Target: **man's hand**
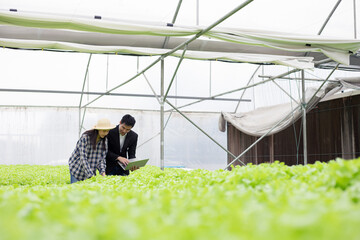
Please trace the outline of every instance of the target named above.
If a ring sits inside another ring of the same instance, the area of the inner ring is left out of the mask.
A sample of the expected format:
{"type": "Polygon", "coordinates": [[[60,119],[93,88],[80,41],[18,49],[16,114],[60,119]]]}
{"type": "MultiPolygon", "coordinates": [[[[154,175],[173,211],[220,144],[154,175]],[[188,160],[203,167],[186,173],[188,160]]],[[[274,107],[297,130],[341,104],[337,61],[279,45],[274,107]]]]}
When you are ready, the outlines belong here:
{"type": "Polygon", "coordinates": [[[126,167],[129,162],[129,160],[123,157],[120,156],[116,159],[125,165],[126,167]]]}
{"type": "Polygon", "coordinates": [[[103,176],[106,176],[105,172],[104,172],[100,174],[103,176]]]}

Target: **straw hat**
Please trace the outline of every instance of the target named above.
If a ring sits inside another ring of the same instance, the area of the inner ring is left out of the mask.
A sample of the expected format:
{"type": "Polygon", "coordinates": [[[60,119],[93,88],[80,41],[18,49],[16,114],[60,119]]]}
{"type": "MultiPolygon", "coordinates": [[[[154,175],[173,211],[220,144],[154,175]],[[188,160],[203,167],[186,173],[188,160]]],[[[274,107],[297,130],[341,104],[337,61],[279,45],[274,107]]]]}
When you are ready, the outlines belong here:
{"type": "Polygon", "coordinates": [[[112,124],[111,125],[110,120],[103,118],[105,119],[102,119],[98,120],[97,124],[93,127],[94,129],[101,130],[107,130],[111,129],[115,127],[116,126],[112,124]]]}

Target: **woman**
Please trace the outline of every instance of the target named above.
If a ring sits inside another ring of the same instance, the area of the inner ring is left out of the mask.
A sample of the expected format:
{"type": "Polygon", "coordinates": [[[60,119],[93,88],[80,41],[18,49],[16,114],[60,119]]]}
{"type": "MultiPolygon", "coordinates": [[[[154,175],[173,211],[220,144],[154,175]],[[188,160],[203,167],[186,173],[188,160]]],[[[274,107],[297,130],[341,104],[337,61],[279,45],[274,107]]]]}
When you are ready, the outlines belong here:
{"type": "Polygon", "coordinates": [[[106,137],[110,129],[114,128],[116,125],[112,125],[108,119],[100,119],[94,127],[94,128],[83,133],[81,137],[78,141],[76,147],[71,156],[69,160],[69,167],[71,179],[71,183],[84,180],[96,175],[96,170],[98,170],[101,175],[105,177],[106,161],[106,155],[108,151],[108,141],[106,137]]]}

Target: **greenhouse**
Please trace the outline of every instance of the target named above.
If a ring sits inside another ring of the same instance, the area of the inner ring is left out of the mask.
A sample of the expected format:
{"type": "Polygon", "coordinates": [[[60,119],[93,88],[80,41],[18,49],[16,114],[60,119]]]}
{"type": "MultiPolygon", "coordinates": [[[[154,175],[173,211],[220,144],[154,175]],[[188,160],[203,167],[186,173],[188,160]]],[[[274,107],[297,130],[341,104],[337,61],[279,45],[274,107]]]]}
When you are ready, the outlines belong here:
{"type": "Polygon", "coordinates": [[[307,1],[263,0],[227,1],[223,2],[194,0],[162,1],[56,1],[51,3],[44,1],[3,0],[0,4],[0,77],[0,137],[1,141],[0,184],[1,231],[4,239],[118,239],[123,237],[129,239],[224,239],[357,239],[360,233],[356,226],[360,223],[360,196],[359,133],[360,41],[358,37],[358,0],[307,1]],[[137,159],[149,158],[148,164],[126,176],[98,176],[70,185],[69,158],[82,133],[92,128],[99,119],[104,117],[117,125],[124,114],[131,114],[137,121],[133,129],[138,135],[136,154],[137,159]]]}

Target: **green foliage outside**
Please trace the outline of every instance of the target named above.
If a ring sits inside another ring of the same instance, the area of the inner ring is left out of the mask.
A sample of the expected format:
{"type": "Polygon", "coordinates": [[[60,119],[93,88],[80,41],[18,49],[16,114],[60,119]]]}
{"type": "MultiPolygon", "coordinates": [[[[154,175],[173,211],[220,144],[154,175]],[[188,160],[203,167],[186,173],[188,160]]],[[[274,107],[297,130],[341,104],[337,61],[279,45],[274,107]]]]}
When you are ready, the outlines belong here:
{"type": "Polygon", "coordinates": [[[289,167],[277,162],[273,164],[249,165],[245,167],[237,167],[230,171],[222,171],[169,169],[161,170],[157,167],[147,166],[126,177],[110,176],[105,177],[99,176],[74,184],[69,184],[69,174],[67,166],[0,165],[0,236],[1,240],[52,239],[158,239],[219,239],[254,240],[341,239],[360,239],[360,159],[348,161],[339,159],[335,161],[304,166],[300,165],[289,167]]]}

